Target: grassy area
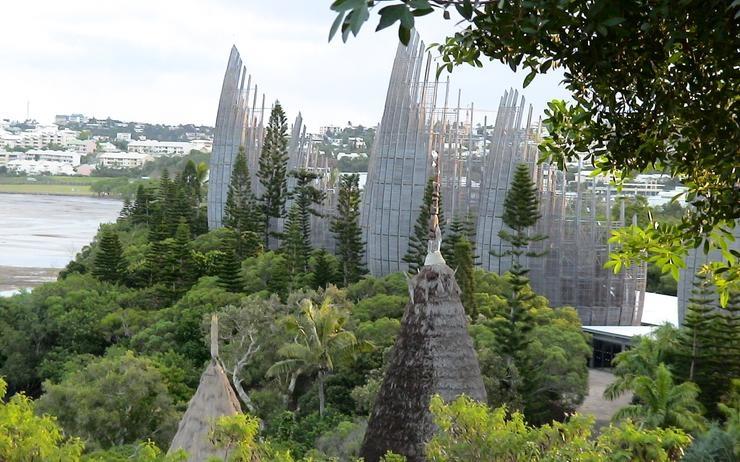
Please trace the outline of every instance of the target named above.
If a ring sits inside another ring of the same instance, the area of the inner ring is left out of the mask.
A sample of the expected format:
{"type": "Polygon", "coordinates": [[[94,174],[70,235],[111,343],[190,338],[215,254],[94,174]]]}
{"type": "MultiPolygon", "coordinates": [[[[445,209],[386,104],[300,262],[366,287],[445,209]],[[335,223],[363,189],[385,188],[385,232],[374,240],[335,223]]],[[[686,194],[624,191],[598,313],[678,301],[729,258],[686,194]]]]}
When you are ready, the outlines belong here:
{"type": "Polygon", "coordinates": [[[90,185],[70,184],[58,183],[60,184],[41,184],[28,182],[23,184],[4,184],[0,181],[0,193],[15,193],[38,194],[63,195],[91,196],[98,195],[90,190],[90,185]]]}

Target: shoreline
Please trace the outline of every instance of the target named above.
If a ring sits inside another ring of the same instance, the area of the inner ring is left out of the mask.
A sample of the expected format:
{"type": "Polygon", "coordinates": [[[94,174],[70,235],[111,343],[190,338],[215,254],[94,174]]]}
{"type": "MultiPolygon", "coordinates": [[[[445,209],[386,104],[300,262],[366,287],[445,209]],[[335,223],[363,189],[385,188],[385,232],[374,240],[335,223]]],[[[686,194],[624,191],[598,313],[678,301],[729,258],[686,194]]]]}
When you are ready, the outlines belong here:
{"type": "Polygon", "coordinates": [[[36,287],[45,283],[55,281],[59,272],[64,268],[17,267],[9,266],[0,266],[0,292],[7,292],[32,288],[36,287]]]}
{"type": "Polygon", "coordinates": [[[21,191],[3,191],[0,183],[0,194],[24,195],[43,196],[72,197],[78,197],[98,199],[109,200],[121,201],[123,200],[122,196],[113,196],[109,195],[105,196],[101,196],[94,193],[93,194],[81,193],[80,194],[72,192],[68,193],[62,192],[39,192],[27,191],[29,192],[21,191]]]}

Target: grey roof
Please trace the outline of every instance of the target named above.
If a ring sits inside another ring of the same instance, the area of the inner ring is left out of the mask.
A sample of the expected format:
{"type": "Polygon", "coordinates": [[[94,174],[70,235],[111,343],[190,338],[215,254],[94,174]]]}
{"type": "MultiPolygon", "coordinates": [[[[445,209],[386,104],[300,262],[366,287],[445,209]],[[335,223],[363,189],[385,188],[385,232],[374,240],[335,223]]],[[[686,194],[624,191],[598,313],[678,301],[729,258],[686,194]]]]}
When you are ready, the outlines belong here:
{"type": "Polygon", "coordinates": [[[460,290],[455,280],[453,271],[446,265],[432,265],[423,267],[410,281],[411,301],[407,304],[390,362],[371,414],[361,454],[366,462],[377,462],[389,449],[405,456],[409,462],[423,461],[424,445],[434,432],[433,418],[429,410],[430,397],[436,393],[448,401],[464,394],[482,402],[486,402],[486,394],[477,357],[467,330],[467,319],[459,297],[460,290]]]}
{"type": "Polygon", "coordinates": [[[168,454],[183,448],[188,454],[188,461],[197,462],[204,461],[211,457],[225,457],[227,448],[215,448],[211,443],[209,437],[217,417],[234,415],[241,413],[241,408],[238,400],[221,365],[217,361],[212,359],[201,377],[198,388],[181,420],[176,434],[172,441],[168,454]]]}

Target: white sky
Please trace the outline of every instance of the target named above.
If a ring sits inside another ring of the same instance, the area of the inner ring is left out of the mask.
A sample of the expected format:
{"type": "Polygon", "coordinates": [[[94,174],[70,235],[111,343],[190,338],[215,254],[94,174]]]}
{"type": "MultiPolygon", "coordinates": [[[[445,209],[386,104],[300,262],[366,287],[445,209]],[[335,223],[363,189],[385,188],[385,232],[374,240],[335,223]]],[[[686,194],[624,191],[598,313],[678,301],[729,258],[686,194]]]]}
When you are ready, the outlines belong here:
{"type": "MultiPolygon", "coordinates": [[[[269,100],[280,99],[291,120],[300,109],[310,131],[322,125],[342,125],[349,121],[371,126],[380,120],[397,41],[395,27],[375,34],[376,13],[358,36],[344,44],[337,39],[327,44],[328,31],[335,15],[329,10],[330,0],[128,0],[122,3],[108,0],[42,0],[2,1],[0,8],[0,118],[24,119],[28,100],[32,118],[51,123],[55,114],[83,113],[91,116],[150,122],[214,124],[220,90],[230,46],[236,44],[248,68],[269,100]]],[[[474,101],[477,108],[494,111],[505,88],[520,88],[525,74],[515,74],[499,63],[487,63],[483,69],[461,68],[452,72],[452,89],[462,88],[464,104],[474,101]]],[[[535,114],[541,113],[548,99],[567,97],[567,91],[560,86],[558,73],[537,77],[524,93],[535,106],[535,114]]],[[[419,32],[427,43],[440,41],[454,26],[437,15],[417,20],[419,32]]]]}

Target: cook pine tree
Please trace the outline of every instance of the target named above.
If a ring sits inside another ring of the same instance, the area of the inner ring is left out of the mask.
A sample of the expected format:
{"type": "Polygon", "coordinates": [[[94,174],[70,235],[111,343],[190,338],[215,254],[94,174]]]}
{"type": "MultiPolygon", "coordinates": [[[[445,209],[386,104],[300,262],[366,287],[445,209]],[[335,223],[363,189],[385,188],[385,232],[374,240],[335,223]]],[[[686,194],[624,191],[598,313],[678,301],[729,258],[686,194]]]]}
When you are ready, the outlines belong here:
{"type": "Polygon", "coordinates": [[[464,237],[470,245],[469,249],[470,253],[470,257],[475,265],[479,264],[479,257],[477,254],[475,240],[476,242],[476,221],[473,215],[469,214],[464,217],[456,215],[452,220],[446,232],[441,247],[441,251],[447,263],[452,269],[456,269],[458,265],[455,249],[458,241],[464,237]]]}
{"type": "Polygon", "coordinates": [[[105,229],[102,233],[99,245],[94,260],[92,274],[98,279],[105,282],[116,283],[122,282],[125,272],[125,264],[122,253],[122,247],[117,233],[110,229],[105,229]]]}
{"type": "Polygon", "coordinates": [[[277,237],[277,221],[286,216],[286,200],[288,196],[287,183],[288,142],[287,127],[287,120],[280,103],[276,101],[272,109],[266,130],[261,154],[259,160],[259,168],[257,174],[261,184],[263,192],[260,199],[263,221],[263,240],[265,249],[270,249],[270,236],[277,237]]]}
{"type": "MultiPolygon", "coordinates": [[[[537,190],[531,179],[530,171],[526,164],[520,163],[517,167],[509,189],[504,200],[504,209],[502,220],[505,226],[499,231],[498,236],[510,245],[508,249],[501,252],[490,251],[493,256],[510,259],[511,265],[506,277],[510,286],[506,307],[489,323],[496,336],[499,351],[504,361],[506,373],[501,382],[515,396],[531,395],[538,385],[532,381],[527,379],[528,375],[523,373],[527,368],[527,348],[532,341],[531,332],[534,326],[534,322],[528,308],[529,302],[536,296],[529,288],[528,268],[523,265],[524,257],[535,257],[540,255],[529,251],[530,244],[545,239],[545,236],[533,234],[532,229],[540,218],[537,190]]],[[[539,405],[535,396],[523,401],[539,405]]],[[[525,412],[538,413],[539,409],[525,409],[525,412]]]]}
{"type": "Polygon", "coordinates": [[[262,247],[263,228],[264,222],[261,209],[252,191],[251,181],[244,148],[240,147],[234,164],[228,189],[226,202],[224,208],[224,215],[223,222],[224,226],[231,229],[236,233],[237,239],[235,252],[240,259],[257,254],[262,247]]]}
{"type": "MultiPolygon", "coordinates": [[[[424,265],[424,261],[427,254],[427,246],[429,239],[429,226],[431,215],[431,209],[434,193],[434,178],[430,177],[427,182],[424,193],[423,199],[412,235],[409,238],[408,250],[402,261],[408,264],[408,272],[415,275],[424,265]]],[[[442,198],[440,195],[438,208],[439,226],[444,236],[445,235],[443,210],[442,205],[442,198]]]]}
{"type": "Polygon", "coordinates": [[[285,224],[283,249],[289,248],[288,259],[292,274],[297,271],[308,272],[309,268],[309,258],[313,251],[311,243],[311,216],[322,216],[315,206],[321,204],[325,198],[325,193],[317,188],[314,183],[319,176],[304,169],[301,169],[290,173],[296,180],[296,186],[290,194],[292,204],[285,224]],[[292,212],[295,207],[295,214],[292,212]]]}
{"type": "Polygon", "coordinates": [[[339,181],[339,188],[337,196],[337,202],[336,215],[331,219],[330,230],[336,239],[336,254],[339,261],[339,275],[342,285],[346,286],[359,280],[367,271],[363,263],[365,251],[365,247],[359,222],[360,214],[360,201],[359,174],[343,175],[339,181]]]}

